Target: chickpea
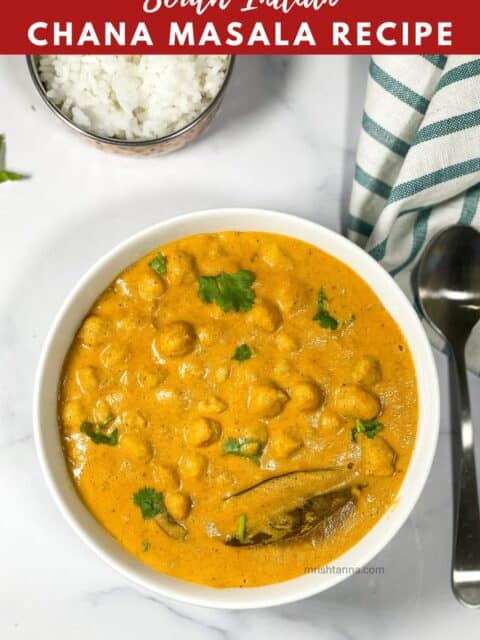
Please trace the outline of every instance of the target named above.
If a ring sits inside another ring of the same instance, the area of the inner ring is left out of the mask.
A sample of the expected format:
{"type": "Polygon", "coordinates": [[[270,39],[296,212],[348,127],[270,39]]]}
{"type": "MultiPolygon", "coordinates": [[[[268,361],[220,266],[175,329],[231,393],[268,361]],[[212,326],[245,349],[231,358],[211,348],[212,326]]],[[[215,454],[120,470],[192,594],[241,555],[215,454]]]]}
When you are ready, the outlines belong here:
{"type": "Polygon", "coordinates": [[[248,426],[243,430],[244,436],[248,439],[257,440],[263,448],[268,440],[268,431],[265,425],[260,424],[255,426],[248,426]]]}
{"type": "Polygon", "coordinates": [[[155,346],[161,355],[172,357],[176,357],[188,354],[193,350],[195,344],[196,336],[193,327],[189,323],[183,322],[173,322],[159,330],[157,337],[155,339],[155,346]]]}
{"type": "Polygon", "coordinates": [[[288,395],[284,391],[272,384],[252,386],[250,390],[249,407],[252,412],[262,417],[267,417],[271,418],[276,416],[281,413],[288,399],[288,395]]]}
{"type": "Polygon", "coordinates": [[[107,342],[110,336],[110,327],[108,321],[98,316],[92,315],[87,317],[79,331],[78,336],[82,343],[90,347],[94,347],[107,342]]]}
{"type": "Polygon", "coordinates": [[[153,477],[157,486],[163,491],[174,491],[178,488],[179,484],[178,476],[175,470],[167,466],[160,465],[160,466],[154,468],[153,473],[153,477]]]}
{"type": "Polygon", "coordinates": [[[275,458],[284,459],[291,457],[295,453],[304,445],[300,440],[285,432],[281,432],[272,436],[269,446],[269,450],[275,458]]]}
{"type": "Polygon", "coordinates": [[[198,409],[201,414],[204,415],[218,414],[224,412],[229,406],[220,398],[216,396],[208,396],[205,400],[201,400],[198,404],[198,409]]]}
{"type": "Polygon", "coordinates": [[[337,390],[335,397],[335,407],[338,412],[345,417],[359,418],[364,420],[371,419],[377,416],[381,409],[380,401],[376,395],[366,390],[357,384],[345,384],[337,390]]]}
{"type": "Polygon", "coordinates": [[[184,520],[189,514],[191,507],[191,501],[190,496],[182,492],[177,492],[173,493],[168,493],[165,497],[165,505],[168,512],[175,520],[184,520]]]}
{"type": "Polygon", "coordinates": [[[98,423],[103,423],[109,419],[112,415],[112,411],[109,403],[102,399],[98,399],[96,403],[93,410],[93,414],[94,420],[98,423]]]}
{"type": "Polygon", "coordinates": [[[249,313],[247,317],[248,321],[267,332],[272,333],[279,327],[282,321],[281,313],[276,305],[269,301],[265,300],[256,303],[253,308],[249,313]]]}
{"type": "Polygon", "coordinates": [[[137,289],[139,297],[143,300],[148,302],[156,300],[162,296],[166,289],[166,284],[162,278],[152,272],[146,274],[139,280],[137,289]]]}
{"type": "Polygon", "coordinates": [[[206,371],[204,367],[197,363],[191,362],[185,362],[180,365],[178,370],[180,377],[184,380],[196,381],[205,377],[206,371]]]}
{"type": "Polygon", "coordinates": [[[200,417],[192,422],[188,427],[186,431],[186,442],[194,446],[206,446],[211,444],[220,437],[221,430],[221,426],[219,422],[205,417],[200,417]]]}
{"type": "Polygon", "coordinates": [[[98,388],[99,383],[97,374],[95,368],[90,366],[86,366],[81,368],[77,370],[75,376],[76,382],[82,394],[92,394],[96,392],[98,388]]]}
{"type": "Polygon", "coordinates": [[[290,257],[277,243],[271,243],[261,248],[260,253],[261,258],[270,268],[274,269],[289,270],[293,268],[293,263],[290,257]]]}
{"type": "Polygon", "coordinates": [[[135,462],[146,464],[153,458],[153,450],[149,441],[134,434],[126,434],[120,438],[120,445],[122,450],[127,457],[135,462]]]}
{"type": "Polygon", "coordinates": [[[110,407],[113,412],[118,413],[121,409],[124,398],[124,396],[122,392],[118,390],[112,390],[106,397],[106,401],[110,407]]]}
{"type": "Polygon", "coordinates": [[[183,251],[179,250],[173,252],[167,256],[167,275],[169,282],[173,285],[177,285],[191,283],[195,280],[197,275],[194,257],[183,251]]]}
{"type": "Polygon", "coordinates": [[[342,421],[339,415],[335,412],[326,408],[322,413],[319,420],[319,426],[326,431],[336,432],[341,427],[342,421]]]}
{"type": "Polygon", "coordinates": [[[221,383],[222,383],[226,382],[230,374],[230,370],[229,367],[223,366],[222,367],[218,367],[215,372],[215,378],[216,382],[221,383]]]}
{"type": "Polygon", "coordinates": [[[288,353],[294,352],[298,350],[298,344],[296,339],[287,334],[282,332],[277,335],[276,340],[276,344],[279,350],[288,353]]]}
{"type": "Polygon", "coordinates": [[[160,365],[155,368],[143,368],[138,371],[136,375],[136,379],[139,386],[146,389],[153,389],[166,380],[168,376],[168,370],[160,365]]]}
{"type": "Polygon", "coordinates": [[[277,291],[276,298],[281,309],[284,314],[289,314],[306,308],[310,302],[311,297],[309,293],[308,288],[296,279],[292,279],[284,282],[277,291]]]}
{"type": "Polygon", "coordinates": [[[318,408],[322,401],[323,397],[321,389],[313,382],[299,382],[291,387],[290,392],[290,399],[293,405],[301,411],[312,411],[318,408]]]}
{"type": "Polygon", "coordinates": [[[62,408],[61,415],[64,426],[70,429],[78,430],[83,422],[87,420],[87,413],[83,403],[77,400],[73,400],[65,403],[62,408]]]}
{"type": "Polygon", "coordinates": [[[275,363],[273,368],[273,372],[276,377],[280,378],[286,378],[290,376],[293,372],[293,366],[291,362],[285,359],[282,359],[275,363]]]}
{"type": "MultiPolygon", "coordinates": [[[[219,331],[215,325],[212,324],[207,326],[198,328],[198,338],[203,346],[208,347],[213,345],[218,342],[219,338],[219,331]]],[[[221,315],[225,313],[219,308],[214,305],[210,305],[209,309],[211,310],[215,309],[215,308],[219,310],[221,315]]]]}
{"type": "Polygon", "coordinates": [[[127,360],[129,356],[129,348],[125,345],[119,345],[109,344],[104,348],[100,354],[100,359],[104,367],[108,369],[118,366],[127,360]]]}
{"type": "Polygon", "coordinates": [[[178,461],[178,470],[182,479],[200,479],[205,474],[207,467],[207,461],[204,456],[196,452],[185,452],[178,461]]]}
{"type": "Polygon", "coordinates": [[[136,411],[125,411],[121,416],[122,425],[129,430],[140,429],[144,428],[146,424],[146,420],[140,412],[136,411]]]}
{"type": "Polygon", "coordinates": [[[386,477],[392,476],[395,470],[396,453],[393,449],[382,436],[376,435],[373,439],[369,439],[362,434],[360,439],[362,450],[362,463],[364,472],[367,476],[386,477]]]}
{"type": "Polygon", "coordinates": [[[352,378],[354,382],[364,384],[368,386],[372,386],[376,384],[380,381],[382,376],[379,360],[371,356],[366,355],[359,359],[355,365],[352,372],[352,378]]]}

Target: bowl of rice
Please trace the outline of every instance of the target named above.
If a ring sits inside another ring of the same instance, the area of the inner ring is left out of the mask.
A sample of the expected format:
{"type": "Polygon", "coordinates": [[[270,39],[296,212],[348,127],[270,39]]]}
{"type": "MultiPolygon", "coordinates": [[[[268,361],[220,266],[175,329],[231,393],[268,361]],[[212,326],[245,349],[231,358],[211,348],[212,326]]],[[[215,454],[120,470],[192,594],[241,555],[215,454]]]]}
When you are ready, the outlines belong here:
{"type": "Polygon", "coordinates": [[[78,134],[100,148],[122,154],[141,156],[165,154],[183,147],[197,137],[212,120],[221,103],[234,66],[234,56],[222,55],[77,55],[73,56],[27,55],[27,63],[33,82],[41,97],[53,113],[78,134]]]}

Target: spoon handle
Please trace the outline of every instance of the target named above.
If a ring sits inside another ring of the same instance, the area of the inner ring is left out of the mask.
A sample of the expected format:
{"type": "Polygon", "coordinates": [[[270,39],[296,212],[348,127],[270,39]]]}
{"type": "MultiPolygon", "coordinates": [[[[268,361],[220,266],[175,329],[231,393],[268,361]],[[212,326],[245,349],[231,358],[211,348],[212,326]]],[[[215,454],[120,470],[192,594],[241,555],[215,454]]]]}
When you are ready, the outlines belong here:
{"type": "Polygon", "coordinates": [[[480,513],[477,488],[474,451],[473,428],[471,417],[470,404],[465,358],[464,345],[452,347],[453,355],[452,364],[454,385],[456,395],[461,448],[459,464],[459,477],[455,524],[452,572],[452,586],[454,593],[459,601],[467,606],[480,607],[480,513]]]}

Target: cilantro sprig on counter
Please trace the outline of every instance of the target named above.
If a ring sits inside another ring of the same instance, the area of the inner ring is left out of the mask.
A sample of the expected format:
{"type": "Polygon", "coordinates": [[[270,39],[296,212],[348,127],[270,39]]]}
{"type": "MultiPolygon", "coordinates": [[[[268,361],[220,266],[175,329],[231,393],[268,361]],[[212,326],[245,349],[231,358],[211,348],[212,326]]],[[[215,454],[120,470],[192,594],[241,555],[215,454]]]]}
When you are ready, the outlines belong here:
{"type": "Polygon", "coordinates": [[[6,147],[5,136],[2,134],[0,134],[0,183],[12,181],[17,181],[22,180],[25,176],[19,173],[7,170],[5,167],[6,157],[6,147]]]}
{"type": "Polygon", "coordinates": [[[215,276],[200,276],[198,279],[199,286],[198,295],[206,304],[215,303],[225,312],[233,311],[240,312],[246,312],[250,310],[255,300],[255,293],[252,287],[255,280],[255,276],[251,271],[245,270],[239,270],[238,272],[231,274],[223,272],[215,276]]]}

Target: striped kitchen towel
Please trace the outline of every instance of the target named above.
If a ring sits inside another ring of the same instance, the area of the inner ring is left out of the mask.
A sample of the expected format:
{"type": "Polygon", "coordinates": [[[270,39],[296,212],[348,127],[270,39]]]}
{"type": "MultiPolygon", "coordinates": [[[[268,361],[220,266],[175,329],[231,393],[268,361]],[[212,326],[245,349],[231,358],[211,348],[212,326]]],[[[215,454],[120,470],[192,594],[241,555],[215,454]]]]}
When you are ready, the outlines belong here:
{"type": "MultiPolygon", "coordinates": [[[[429,238],[442,228],[455,223],[480,224],[480,56],[409,55],[405,56],[374,56],[371,61],[350,209],[347,225],[349,237],[363,247],[385,267],[412,300],[410,280],[411,272],[429,238]]],[[[480,373],[480,329],[469,346],[467,358],[470,367],[480,373]]],[[[434,344],[441,346],[438,337],[429,331],[434,344]]]]}

